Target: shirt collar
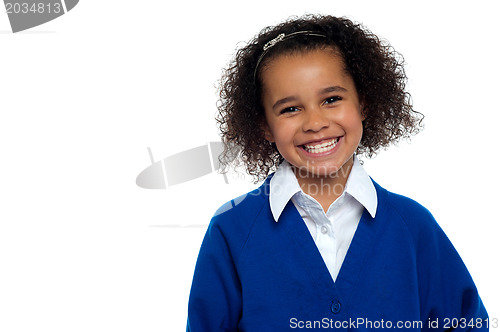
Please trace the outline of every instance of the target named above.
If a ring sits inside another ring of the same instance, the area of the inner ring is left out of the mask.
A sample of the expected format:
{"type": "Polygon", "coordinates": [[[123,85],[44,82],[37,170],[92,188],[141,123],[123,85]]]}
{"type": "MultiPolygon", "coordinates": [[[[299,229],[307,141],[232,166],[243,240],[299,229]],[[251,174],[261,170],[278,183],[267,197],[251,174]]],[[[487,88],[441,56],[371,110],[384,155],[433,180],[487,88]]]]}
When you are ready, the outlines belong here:
{"type": "MultiPolygon", "coordinates": [[[[290,164],[286,160],[281,163],[276,172],[270,181],[270,208],[275,221],[277,222],[280,216],[288,202],[297,192],[302,191],[290,164]]],[[[350,195],[366,209],[374,219],[377,209],[377,193],[372,181],[360,163],[356,155],[354,155],[354,160],[352,168],[346,183],[344,191],[350,195]]]]}

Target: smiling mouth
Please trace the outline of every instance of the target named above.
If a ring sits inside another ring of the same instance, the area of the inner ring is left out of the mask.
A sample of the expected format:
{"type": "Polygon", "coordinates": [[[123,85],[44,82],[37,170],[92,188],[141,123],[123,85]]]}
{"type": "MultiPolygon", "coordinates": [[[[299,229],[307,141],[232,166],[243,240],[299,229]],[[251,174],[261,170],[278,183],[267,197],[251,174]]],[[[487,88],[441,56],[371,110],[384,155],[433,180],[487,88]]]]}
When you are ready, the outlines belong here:
{"type": "Polygon", "coordinates": [[[310,145],[306,144],[302,145],[303,149],[309,153],[323,153],[332,150],[337,144],[339,140],[339,137],[333,139],[323,143],[314,145],[310,145]]]}

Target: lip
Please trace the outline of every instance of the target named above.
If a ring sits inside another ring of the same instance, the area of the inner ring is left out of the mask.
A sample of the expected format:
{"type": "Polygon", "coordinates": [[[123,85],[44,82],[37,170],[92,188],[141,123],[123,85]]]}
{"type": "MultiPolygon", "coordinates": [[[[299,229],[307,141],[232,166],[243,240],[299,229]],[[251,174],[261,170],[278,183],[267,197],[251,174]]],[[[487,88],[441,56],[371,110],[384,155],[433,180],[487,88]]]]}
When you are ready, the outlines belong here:
{"type": "Polygon", "coordinates": [[[332,140],[337,138],[341,138],[343,136],[333,136],[331,137],[318,139],[312,140],[302,143],[298,145],[300,147],[304,145],[318,145],[332,140]]]}
{"type": "Polygon", "coordinates": [[[339,137],[334,137],[318,140],[313,140],[302,144],[297,146],[298,148],[302,153],[303,154],[309,158],[317,158],[327,156],[336,153],[339,147],[343,142],[343,140],[344,136],[337,136],[339,137]],[[338,141],[335,147],[331,150],[319,153],[312,153],[305,150],[303,146],[306,145],[312,145],[321,144],[325,142],[330,141],[335,138],[338,138],[338,141]]]}

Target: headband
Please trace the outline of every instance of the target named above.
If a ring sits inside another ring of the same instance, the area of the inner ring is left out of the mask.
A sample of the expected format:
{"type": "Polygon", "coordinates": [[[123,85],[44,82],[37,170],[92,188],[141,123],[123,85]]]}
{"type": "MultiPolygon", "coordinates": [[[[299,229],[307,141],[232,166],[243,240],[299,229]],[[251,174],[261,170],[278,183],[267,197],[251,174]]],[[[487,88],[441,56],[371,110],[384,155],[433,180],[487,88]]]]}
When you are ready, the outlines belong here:
{"type": "Polygon", "coordinates": [[[287,35],[283,33],[280,34],[276,37],[264,45],[262,54],[260,55],[256,64],[254,75],[254,81],[256,81],[257,72],[260,64],[265,56],[269,51],[273,47],[280,42],[287,40],[299,35],[308,36],[313,36],[327,38],[326,34],[312,31],[297,31],[299,32],[294,32],[287,35]]]}

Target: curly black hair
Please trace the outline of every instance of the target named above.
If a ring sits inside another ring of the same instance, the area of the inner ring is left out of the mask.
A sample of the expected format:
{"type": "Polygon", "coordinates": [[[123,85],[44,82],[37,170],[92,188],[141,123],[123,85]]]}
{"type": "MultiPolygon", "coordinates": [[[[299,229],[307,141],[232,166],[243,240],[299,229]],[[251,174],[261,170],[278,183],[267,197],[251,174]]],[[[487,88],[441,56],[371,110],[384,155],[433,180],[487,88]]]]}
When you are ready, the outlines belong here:
{"type": "Polygon", "coordinates": [[[263,124],[265,120],[265,114],[262,102],[262,84],[260,75],[264,67],[273,59],[280,55],[326,48],[334,48],[343,58],[346,69],[353,79],[360,99],[364,106],[363,136],[356,152],[372,158],[379,150],[419,132],[422,127],[423,114],[413,110],[411,96],[405,89],[407,79],[404,69],[404,58],[387,43],[362,26],[346,18],[318,15],[308,15],[300,17],[293,17],[276,26],[264,28],[254,39],[237,51],[230,65],[223,72],[219,89],[220,98],[217,104],[218,113],[216,118],[225,148],[219,159],[224,172],[231,165],[244,164],[248,174],[252,175],[257,182],[263,179],[280,164],[283,159],[275,145],[264,138],[263,124]],[[261,62],[257,63],[264,52],[262,47],[281,34],[287,35],[301,31],[308,31],[325,37],[298,34],[291,38],[285,39],[268,49],[261,62]]]}

